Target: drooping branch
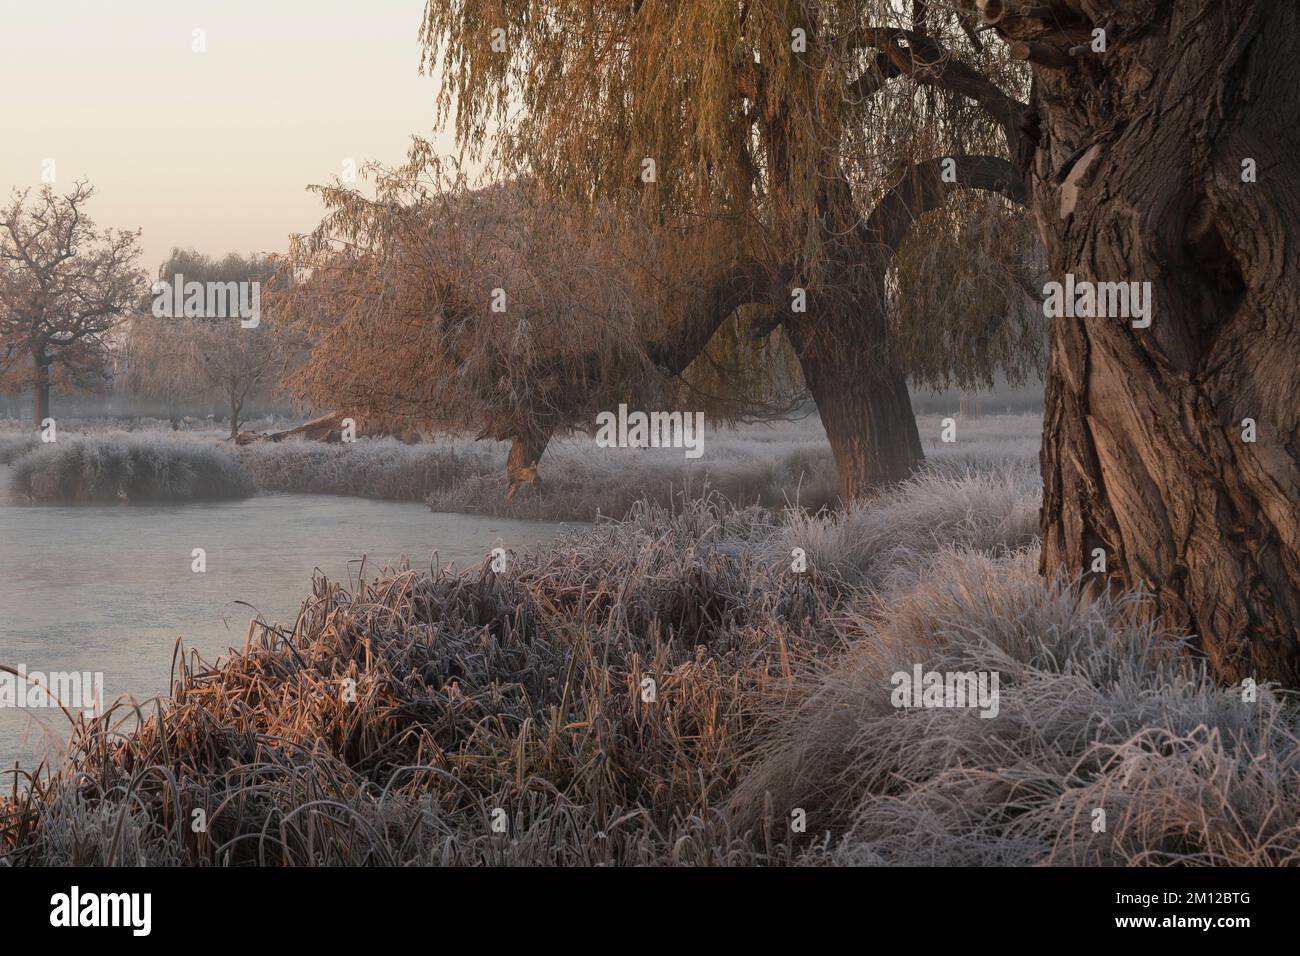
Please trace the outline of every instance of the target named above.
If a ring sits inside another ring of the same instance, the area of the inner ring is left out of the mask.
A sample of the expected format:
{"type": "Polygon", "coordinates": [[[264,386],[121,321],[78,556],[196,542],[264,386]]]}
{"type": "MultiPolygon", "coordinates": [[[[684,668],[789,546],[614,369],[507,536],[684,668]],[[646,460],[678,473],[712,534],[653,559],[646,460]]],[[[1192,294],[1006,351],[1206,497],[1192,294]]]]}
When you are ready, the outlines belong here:
{"type": "MultiPolygon", "coordinates": [[[[721,325],[742,306],[769,301],[770,291],[767,272],[757,259],[747,258],[726,267],[698,294],[694,296],[669,334],[642,344],[646,354],[663,374],[678,377],[702,354],[721,325]]],[[[507,461],[507,500],[511,500],[523,485],[540,483],[539,466],[554,430],[546,426],[526,426],[508,415],[487,423],[477,437],[512,441],[507,461]]],[[[596,365],[598,357],[588,356],[586,360],[596,365]]]]}
{"type": "Polygon", "coordinates": [[[952,191],[960,189],[978,189],[996,192],[1022,205],[1028,200],[1025,179],[1018,169],[1005,159],[984,155],[963,155],[935,158],[911,165],[904,172],[898,183],[888,191],[861,226],[870,242],[885,246],[891,253],[897,251],[912,223],[926,213],[940,207],[952,191]]]}
{"type": "Polygon", "coordinates": [[[948,90],[978,103],[1003,129],[1010,155],[1020,164],[1021,157],[1027,157],[1024,141],[1028,105],[1007,94],[982,73],[960,60],[930,36],[915,31],[885,27],[861,27],[843,40],[848,47],[857,46],[875,48],[879,53],[876,66],[854,83],[851,89],[857,97],[882,88],[885,79],[904,74],[916,82],[948,90]]]}
{"type": "Polygon", "coordinates": [[[883,89],[888,81],[903,74],[891,59],[883,53],[877,53],[872,66],[864,71],[858,78],[848,83],[845,89],[845,97],[848,102],[858,104],[862,103],[883,89]]]}
{"type": "Polygon", "coordinates": [[[669,375],[680,375],[705,348],[724,321],[744,305],[767,302],[771,298],[767,272],[758,260],[750,258],[740,261],[723,270],[688,306],[682,319],[668,336],[645,345],[647,353],[656,366],[669,375]]]}

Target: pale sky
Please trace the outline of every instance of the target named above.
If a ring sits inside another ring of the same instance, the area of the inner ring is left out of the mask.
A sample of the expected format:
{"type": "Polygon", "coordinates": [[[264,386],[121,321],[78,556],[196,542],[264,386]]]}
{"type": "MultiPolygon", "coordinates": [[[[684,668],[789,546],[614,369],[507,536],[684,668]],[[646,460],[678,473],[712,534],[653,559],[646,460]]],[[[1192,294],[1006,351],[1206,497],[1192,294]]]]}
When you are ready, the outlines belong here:
{"type": "MultiPolygon", "coordinates": [[[[143,228],[141,264],[152,276],[173,246],[189,246],[210,254],[284,251],[289,233],[309,231],[320,219],[321,205],[304,187],[339,176],[345,160],[402,162],[411,134],[433,135],[436,80],[419,74],[420,0],[0,0],[0,190],[6,200],[14,187],[40,187],[44,161],[54,159],[55,190],[68,191],[77,178],[88,178],[97,189],[89,212],[100,227],[143,228]],[[206,31],[206,52],[192,52],[195,29],[206,31]]],[[[450,136],[435,139],[450,153],[450,136]]]]}

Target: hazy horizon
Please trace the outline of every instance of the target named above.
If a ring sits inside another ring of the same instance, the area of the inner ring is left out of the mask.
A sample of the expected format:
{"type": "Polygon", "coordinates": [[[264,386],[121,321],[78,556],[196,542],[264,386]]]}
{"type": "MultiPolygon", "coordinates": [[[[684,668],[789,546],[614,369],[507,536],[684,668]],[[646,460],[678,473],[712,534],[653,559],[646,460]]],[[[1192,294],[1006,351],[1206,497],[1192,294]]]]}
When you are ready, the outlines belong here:
{"type": "MultiPolygon", "coordinates": [[[[89,179],[97,193],[88,210],[100,227],[143,230],[141,264],[152,277],[174,245],[213,254],[284,251],[290,233],[307,231],[320,220],[321,205],[305,187],[338,177],[346,160],[402,162],[412,134],[432,135],[437,81],[419,73],[419,31],[424,0],[389,0],[361,7],[335,0],[311,4],[298,0],[274,4],[197,0],[183,9],[155,0],[109,6],[84,0],[70,0],[57,6],[5,3],[6,28],[0,35],[0,81],[25,95],[5,101],[0,181],[6,200],[13,189],[40,189],[46,160],[54,159],[55,191],[68,192],[77,179],[89,179]],[[206,52],[193,52],[195,29],[205,30],[206,52]]],[[[435,140],[452,150],[449,135],[435,140]]]]}

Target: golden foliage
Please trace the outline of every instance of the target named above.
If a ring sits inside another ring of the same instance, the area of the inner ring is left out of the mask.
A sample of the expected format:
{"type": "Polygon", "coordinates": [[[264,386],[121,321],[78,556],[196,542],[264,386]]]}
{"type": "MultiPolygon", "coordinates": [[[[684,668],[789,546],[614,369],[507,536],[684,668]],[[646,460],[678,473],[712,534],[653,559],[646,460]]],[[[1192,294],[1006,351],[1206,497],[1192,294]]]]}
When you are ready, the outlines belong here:
{"type": "Polygon", "coordinates": [[[287,323],[311,336],[311,358],[291,384],[301,401],[345,409],[360,421],[385,427],[421,425],[450,430],[473,429],[495,438],[548,434],[591,425],[597,412],[624,402],[662,409],[690,399],[694,407],[732,413],[770,380],[767,357],[727,369],[719,346],[709,350],[716,366],[695,376],[704,384],[728,375],[734,380],[710,404],[708,394],[655,363],[656,345],[671,337],[701,282],[728,257],[734,230],[717,226],[648,227],[607,204],[581,215],[566,201],[545,197],[522,179],[474,190],[454,165],[436,157],[426,142],[415,140],[408,163],[397,170],[370,165],[374,194],[338,185],[317,188],[330,211],[314,234],[299,239],[281,269],[296,280],[271,303],[287,323]]]}

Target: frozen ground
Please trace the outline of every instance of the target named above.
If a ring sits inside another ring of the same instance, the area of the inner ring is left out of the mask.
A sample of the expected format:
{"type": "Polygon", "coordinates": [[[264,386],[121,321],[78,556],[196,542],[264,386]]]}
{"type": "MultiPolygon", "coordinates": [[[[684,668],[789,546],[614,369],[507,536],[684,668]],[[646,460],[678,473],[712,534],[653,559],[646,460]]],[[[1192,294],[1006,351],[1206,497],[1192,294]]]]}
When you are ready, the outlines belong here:
{"type": "MultiPolygon", "coordinates": [[[[706,428],[702,457],[688,460],[680,448],[599,448],[590,436],[576,435],[554,440],[542,460],[540,485],[524,487],[511,502],[505,500],[506,443],[444,437],[410,447],[390,438],[337,445],[296,440],[234,449],[219,430],[206,429],[171,432],[163,421],[130,433],[69,421],[59,434],[66,443],[88,434],[104,440],[202,442],[231,448],[262,490],[347,495],[427,502],[432,510],[554,520],[594,520],[597,516],[620,517],[641,497],[662,503],[716,492],[734,503],[782,507],[792,503],[812,512],[837,503],[838,480],[829,446],[816,417],[799,421],[746,426],[718,431],[706,428]]],[[[1042,419],[1034,413],[964,419],[955,415],[955,442],[942,441],[944,415],[920,415],[918,425],[930,470],[951,475],[1008,464],[1036,467],[1042,419]]],[[[35,445],[30,433],[0,425],[0,462],[12,461],[35,445]]]]}

